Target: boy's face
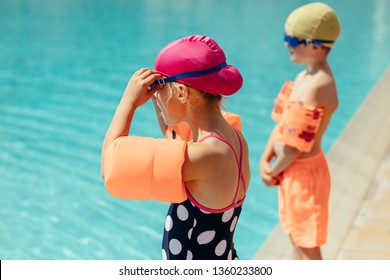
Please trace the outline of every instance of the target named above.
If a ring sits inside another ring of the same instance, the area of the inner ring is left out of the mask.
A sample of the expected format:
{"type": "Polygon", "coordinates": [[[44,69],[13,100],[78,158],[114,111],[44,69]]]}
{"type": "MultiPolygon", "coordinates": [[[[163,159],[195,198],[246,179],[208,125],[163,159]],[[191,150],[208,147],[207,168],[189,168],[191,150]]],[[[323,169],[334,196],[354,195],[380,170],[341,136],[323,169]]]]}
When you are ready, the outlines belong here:
{"type": "Polygon", "coordinates": [[[318,59],[319,55],[323,50],[325,54],[327,53],[321,45],[328,41],[316,40],[307,40],[298,38],[289,34],[285,33],[284,42],[285,40],[285,47],[288,49],[291,61],[297,64],[306,64],[314,62],[318,59]]]}
{"type": "Polygon", "coordinates": [[[304,63],[304,57],[306,56],[305,53],[307,45],[305,40],[296,37],[290,34],[285,33],[284,39],[285,45],[289,52],[290,58],[293,63],[299,64],[304,63]]]}
{"type": "Polygon", "coordinates": [[[311,46],[309,45],[300,44],[293,48],[294,47],[292,47],[286,43],[285,42],[285,46],[288,50],[290,56],[290,60],[294,63],[298,64],[302,64],[306,63],[310,56],[310,52],[311,46]]]}

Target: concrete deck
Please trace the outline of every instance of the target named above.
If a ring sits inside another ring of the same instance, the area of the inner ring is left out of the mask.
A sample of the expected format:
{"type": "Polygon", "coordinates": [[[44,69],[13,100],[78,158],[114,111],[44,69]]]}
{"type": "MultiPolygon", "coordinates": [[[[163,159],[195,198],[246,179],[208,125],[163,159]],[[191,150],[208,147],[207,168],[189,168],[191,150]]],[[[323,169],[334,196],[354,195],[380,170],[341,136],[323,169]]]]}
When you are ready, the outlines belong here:
{"type": "MultiPolygon", "coordinates": [[[[341,135],[327,154],[332,175],[332,191],[330,201],[330,214],[328,242],[322,249],[324,259],[351,259],[371,260],[380,259],[390,260],[390,66],[389,66],[341,135]]],[[[291,246],[288,237],[283,233],[279,223],[253,259],[279,260],[291,258],[291,246]]]]}

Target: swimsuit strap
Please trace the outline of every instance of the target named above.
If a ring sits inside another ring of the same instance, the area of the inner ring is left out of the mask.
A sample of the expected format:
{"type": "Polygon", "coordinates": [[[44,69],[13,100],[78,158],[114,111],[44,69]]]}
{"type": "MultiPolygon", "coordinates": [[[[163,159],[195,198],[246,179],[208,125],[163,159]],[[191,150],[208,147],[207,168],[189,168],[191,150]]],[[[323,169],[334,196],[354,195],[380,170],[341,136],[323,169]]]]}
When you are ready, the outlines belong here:
{"type": "Polygon", "coordinates": [[[240,180],[242,181],[245,193],[246,193],[247,190],[246,185],[245,179],[243,175],[242,168],[243,153],[242,151],[243,147],[242,146],[242,142],[238,132],[235,130],[237,136],[239,141],[240,148],[240,152],[239,169],[239,175],[238,184],[235,195],[233,200],[233,204],[234,203],[237,197],[239,189],[240,180]]]}
{"type": "Polygon", "coordinates": [[[239,169],[239,173],[238,182],[235,194],[233,199],[232,204],[234,204],[238,194],[240,183],[240,181],[242,181],[245,192],[247,191],[245,179],[243,175],[242,168],[242,162],[243,156],[242,149],[242,141],[240,137],[238,131],[234,130],[238,138],[240,147],[240,158],[238,158],[237,154],[232,145],[227,139],[218,135],[213,133],[206,136],[200,139],[198,142],[201,142],[209,138],[215,138],[227,144],[233,152],[235,156],[237,164],[239,169]]]}

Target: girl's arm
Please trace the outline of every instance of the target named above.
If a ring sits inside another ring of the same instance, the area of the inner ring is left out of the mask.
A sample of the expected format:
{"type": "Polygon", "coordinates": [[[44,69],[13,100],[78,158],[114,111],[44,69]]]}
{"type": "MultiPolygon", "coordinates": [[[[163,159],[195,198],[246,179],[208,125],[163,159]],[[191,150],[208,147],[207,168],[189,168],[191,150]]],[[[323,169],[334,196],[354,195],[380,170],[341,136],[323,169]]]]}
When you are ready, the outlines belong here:
{"type": "MultiPolygon", "coordinates": [[[[147,68],[142,68],[134,73],[130,79],[123,95],[107,131],[103,143],[101,156],[103,160],[104,152],[108,148],[112,142],[119,137],[128,135],[134,114],[137,108],[147,102],[159,88],[159,86],[149,89],[150,84],[155,80],[162,77],[161,75],[147,68]]],[[[101,167],[101,174],[104,179],[103,169],[101,167]]]]}
{"type": "Polygon", "coordinates": [[[155,96],[154,97],[153,95],[152,100],[154,107],[156,115],[159,125],[160,128],[164,136],[167,128],[167,125],[166,125],[162,116],[162,112],[160,108],[157,104],[157,100],[155,96]]]}

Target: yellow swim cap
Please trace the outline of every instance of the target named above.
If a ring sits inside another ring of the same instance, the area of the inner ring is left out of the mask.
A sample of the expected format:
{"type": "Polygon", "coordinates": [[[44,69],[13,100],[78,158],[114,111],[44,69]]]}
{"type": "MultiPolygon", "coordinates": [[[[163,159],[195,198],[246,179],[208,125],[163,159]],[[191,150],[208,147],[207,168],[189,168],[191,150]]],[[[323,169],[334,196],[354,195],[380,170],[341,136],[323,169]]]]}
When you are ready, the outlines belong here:
{"type": "MultiPolygon", "coordinates": [[[[326,4],[319,2],[309,3],[294,10],[288,17],[285,24],[285,30],[287,34],[303,39],[336,41],[340,33],[340,23],[334,10],[326,4]]],[[[326,47],[332,47],[333,43],[323,43],[322,45],[326,47]]]]}

